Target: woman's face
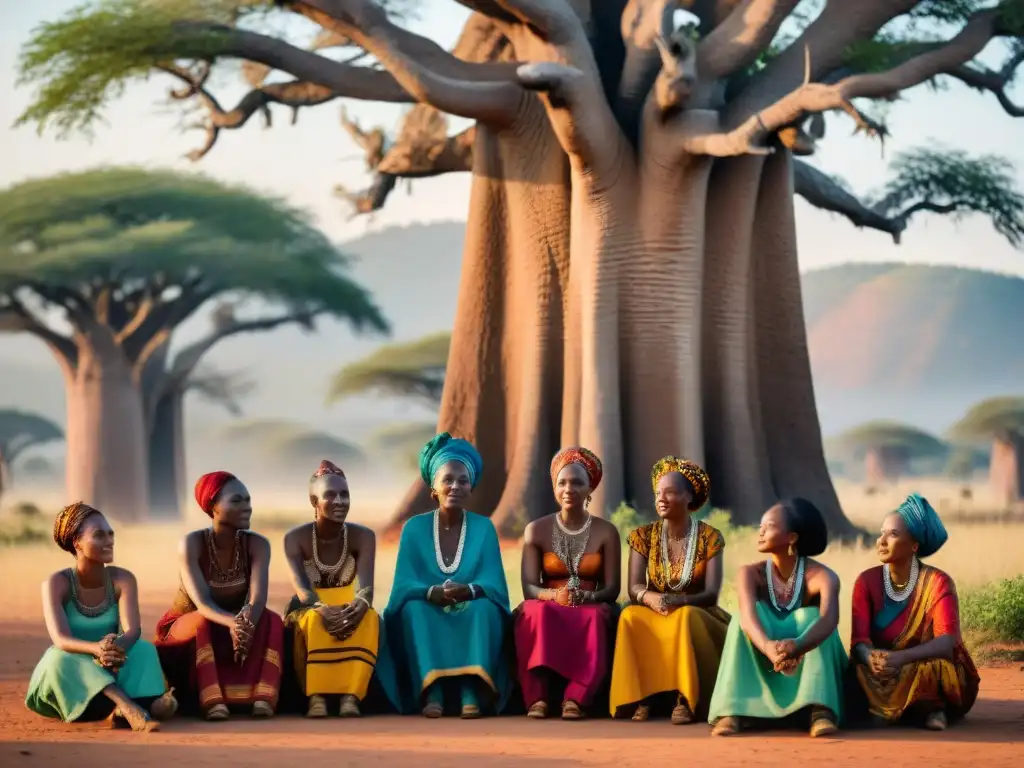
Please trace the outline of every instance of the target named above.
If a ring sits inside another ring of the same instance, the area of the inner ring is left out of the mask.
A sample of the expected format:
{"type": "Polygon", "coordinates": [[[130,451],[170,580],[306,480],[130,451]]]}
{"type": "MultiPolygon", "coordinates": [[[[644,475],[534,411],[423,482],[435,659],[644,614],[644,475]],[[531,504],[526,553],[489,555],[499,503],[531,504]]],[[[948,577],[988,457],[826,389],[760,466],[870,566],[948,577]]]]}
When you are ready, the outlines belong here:
{"type": "Polygon", "coordinates": [[[214,506],[214,520],[230,528],[246,530],[250,528],[252,512],[251,497],[247,488],[240,480],[233,479],[225,485],[218,496],[214,506]]]}
{"type": "Polygon", "coordinates": [[[468,470],[461,462],[452,460],[448,462],[441,467],[435,475],[432,488],[438,500],[439,508],[446,510],[458,511],[464,509],[469,499],[472,488],[468,470]]]}
{"type": "Polygon", "coordinates": [[[591,492],[589,481],[585,468],[577,463],[570,463],[561,469],[556,476],[554,491],[556,499],[560,505],[561,509],[568,511],[576,511],[584,508],[586,500],[591,492]]]}
{"type": "Polygon", "coordinates": [[[671,472],[664,475],[658,480],[655,498],[657,514],[660,518],[673,520],[683,518],[689,513],[693,500],[688,481],[679,473],[671,472]]]}
{"type": "Polygon", "coordinates": [[[902,563],[908,561],[916,552],[919,546],[910,534],[902,517],[897,512],[887,516],[883,521],[879,537],[876,542],[876,546],[879,558],[882,563],[902,563]]]}
{"type": "Polygon", "coordinates": [[[791,544],[795,546],[798,536],[790,531],[785,511],[780,504],[776,504],[763,514],[759,528],[757,544],[757,551],[761,553],[780,553],[788,551],[791,544]]]}
{"type": "Polygon", "coordinates": [[[326,520],[340,525],[346,521],[350,508],[350,492],[346,478],[331,473],[320,477],[314,485],[314,491],[316,495],[310,497],[316,512],[317,519],[326,520]]]}
{"type": "Polygon", "coordinates": [[[75,539],[75,548],[77,553],[89,560],[106,564],[112,563],[114,556],[114,532],[110,525],[103,515],[96,513],[88,516],[80,526],[75,539]]]}

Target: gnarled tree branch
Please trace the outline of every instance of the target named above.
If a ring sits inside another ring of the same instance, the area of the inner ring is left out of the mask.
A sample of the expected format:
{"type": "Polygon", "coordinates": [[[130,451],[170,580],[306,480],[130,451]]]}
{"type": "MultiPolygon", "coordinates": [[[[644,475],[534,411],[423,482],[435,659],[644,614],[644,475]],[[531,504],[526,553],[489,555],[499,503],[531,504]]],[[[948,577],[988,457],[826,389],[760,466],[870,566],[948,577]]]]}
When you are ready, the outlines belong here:
{"type": "Polygon", "coordinates": [[[751,65],[771,42],[786,19],[801,0],[743,0],[731,12],[725,20],[711,31],[701,42],[698,48],[698,70],[702,78],[714,80],[728,76],[751,65]]]}
{"type": "Polygon", "coordinates": [[[78,356],[77,347],[71,339],[51,329],[19,300],[13,293],[9,292],[0,297],[0,332],[27,332],[42,340],[54,353],[66,373],[73,373],[77,364],[78,356]]]}
{"type": "Polygon", "coordinates": [[[983,67],[967,64],[962,64],[944,73],[975,89],[991,92],[997,99],[1007,114],[1015,118],[1024,117],[1024,105],[1019,105],[1014,102],[1007,93],[1007,88],[1014,78],[1017,69],[1024,61],[1024,44],[1021,44],[998,71],[983,67]]]}
{"type": "Polygon", "coordinates": [[[890,234],[896,244],[900,243],[901,237],[907,226],[906,216],[888,216],[865,204],[822,171],[807,162],[794,159],[793,164],[794,172],[795,192],[816,208],[843,215],[856,227],[875,229],[890,234]]]}

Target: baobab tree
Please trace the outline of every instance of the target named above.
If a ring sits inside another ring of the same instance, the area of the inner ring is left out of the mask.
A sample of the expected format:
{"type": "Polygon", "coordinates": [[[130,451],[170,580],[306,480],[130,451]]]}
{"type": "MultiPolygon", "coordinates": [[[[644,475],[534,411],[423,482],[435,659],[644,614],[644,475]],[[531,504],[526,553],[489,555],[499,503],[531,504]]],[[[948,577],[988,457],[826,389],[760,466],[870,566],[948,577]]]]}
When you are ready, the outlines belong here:
{"type": "Polygon", "coordinates": [[[949,446],[934,436],[913,426],[887,421],[874,421],[850,429],[832,441],[829,452],[841,458],[863,461],[865,482],[868,487],[874,489],[889,483],[894,483],[907,474],[913,461],[924,459],[946,457],[950,451],[949,446]]]}
{"type": "Polygon", "coordinates": [[[0,330],[28,332],[48,344],[64,374],[67,391],[67,494],[98,506],[120,519],[138,519],[149,512],[149,450],[167,450],[169,442],[155,440],[167,426],[180,430],[170,435],[169,467],[157,461],[174,479],[181,463],[180,421],[162,422],[161,408],[173,404],[180,420],[181,394],[193,385],[225,397],[223,374],[205,374],[196,367],[211,348],[230,336],[295,324],[311,329],[318,316],[330,315],[347,321],[354,329],[386,332],[389,326],[368,293],[344,274],[346,258],[302,213],[280,202],[192,175],[131,169],[109,169],[51,177],[22,183],[0,192],[0,330]],[[212,331],[171,355],[174,331],[204,308],[212,309],[212,331]],[[258,300],[265,308],[255,313],[243,311],[245,300],[258,300]]]}
{"type": "Polygon", "coordinates": [[[965,441],[991,441],[991,457],[989,465],[989,478],[991,487],[999,500],[1008,506],[1018,503],[1024,496],[1024,397],[1007,397],[989,398],[970,408],[964,416],[950,428],[950,436],[965,441]]]}
{"type": "Polygon", "coordinates": [[[0,501],[13,475],[12,463],[29,448],[62,439],[65,435],[59,426],[43,416],[14,409],[0,409],[0,501]]]}
{"type": "MultiPolygon", "coordinates": [[[[421,115],[413,125],[432,125],[432,143],[417,143],[424,132],[403,131],[396,142],[366,141],[368,155],[382,175],[417,177],[472,166],[472,190],[460,294],[438,427],[475,440],[488,467],[475,502],[508,531],[516,518],[544,513],[548,499],[547,463],[558,445],[582,442],[602,455],[607,473],[591,509],[607,514],[623,499],[650,506],[650,464],[663,453],[682,453],[705,464],[714,479],[713,502],[747,523],[780,496],[799,494],[816,501],[836,534],[851,533],[826,469],[810,374],[797,268],[793,196],[799,182],[808,200],[898,237],[911,217],[922,212],[986,214],[1015,243],[1024,231],[1024,203],[997,162],[964,162],[975,172],[960,183],[928,153],[914,154],[920,174],[903,173],[874,201],[859,201],[828,176],[796,162],[824,136],[824,112],[842,111],[865,133],[884,136],[885,126],[865,113],[864,102],[893,99],[910,88],[948,76],[993,93],[1011,111],[1005,88],[1022,57],[1018,46],[998,73],[972,62],[992,40],[1007,37],[1016,46],[1024,29],[1023,0],[1003,0],[991,8],[969,0],[865,0],[803,4],[796,0],[459,0],[473,11],[452,54],[399,26],[370,0],[294,0],[274,4],[314,22],[322,32],[311,51],[261,30],[233,3],[185,1],[160,5],[124,0],[88,8],[40,29],[23,56],[22,78],[41,87],[22,119],[66,131],[90,124],[114,88],[131,78],[162,70],[186,84],[175,95],[195,98],[208,110],[203,156],[223,132],[278,103],[298,110],[344,97],[406,103],[477,121],[471,131],[448,137],[421,115]],[[233,108],[223,108],[209,90],[211,65],[237,57],[286,74],[285,82],[262,81],[233,108]],[[368,68],[318,52],[340,42],[361,49],[381,66],[368,68]],[[676,5],[691,9],[700,25],[675,26],[676,5]],[[934,34],[914,37],[920,21],[934,34]]],[[[398,509],[397,520],[429,506],[425,488],[417,482],[398,509]]],[[[387,197],[384,176],[374,198],[387,197]]]]}

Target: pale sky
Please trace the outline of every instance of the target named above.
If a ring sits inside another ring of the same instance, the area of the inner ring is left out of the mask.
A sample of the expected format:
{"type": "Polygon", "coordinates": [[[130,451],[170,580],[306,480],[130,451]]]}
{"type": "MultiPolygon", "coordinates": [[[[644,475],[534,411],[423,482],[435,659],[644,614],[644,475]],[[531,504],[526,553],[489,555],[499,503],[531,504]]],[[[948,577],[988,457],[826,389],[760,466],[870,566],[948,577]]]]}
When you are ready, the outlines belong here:
{"type": "MultiPolygon", "coordinates": [[[[107,111],[107,125],[98,125],[92,143],[79,136],[61,142],[51,135],[37,136],[32,128],[11,128],[31,94],[14,86],[17,52],[36,24],[59,17],[78,4],[77,0],[2,0],[0,14],[0,148],[0,187],[32,177],[108,164],[131,164],[192,170],[282,196],[315,212],[322,228],[339,239],[355,238],[370,228],[420,221],[466,218],[470,178],[463,174],[416,182],[411,196],[402,187],[372,223],[364,217],[349,221],[347,205],[330,194],[336,182],[357,189],[367,182],[359,151],[338,126],[339,103],[301,111],[298,125],[290,126],[288,110],[275,110],[275,126],[267,131],[255,117],[243,130],[223,132],[215,149],[196,165],[182,156],[203,141],[202,132],[180,133],[178,105],[168,105],[166,91],[171,82],[160,76],[132,87],[107,111]]],[[[1024,275],[1024,254],[1014,250],[980,217],[957,223],[938,217],[916,219],[897,248],[887,235],[868,230],[858,231],[842,219],[798,203],[798,230],[801,265],[805,269],[853,260],[904,260],[909,262],[956,264],[1024,275]]],[[[1019,125],[1005,115],[994,98],[954,85],[942,93],[919,87],[894,109],[886,155],[917,144],[942,145],[1005,155],[1016,164],[1018,177],[1024,182],[1024,146],[1019,125]]],[[[883,183],[887,167],[878,142],[851,136],[852,124],[844,117],[829,117],[829,136],[814,161],[827,171],[844,177],[860,193],[883,183]]],[[[446,46],[454,42],[467,11],[450,0],[424,0],[421,21],[411,25],[446,46]]],[[[367,125],[396,126],[401,107],[349,101],[349,112],[367,125]]],[[[215,91],[227,106],[244,91],[230,79],[215,91]]]]}

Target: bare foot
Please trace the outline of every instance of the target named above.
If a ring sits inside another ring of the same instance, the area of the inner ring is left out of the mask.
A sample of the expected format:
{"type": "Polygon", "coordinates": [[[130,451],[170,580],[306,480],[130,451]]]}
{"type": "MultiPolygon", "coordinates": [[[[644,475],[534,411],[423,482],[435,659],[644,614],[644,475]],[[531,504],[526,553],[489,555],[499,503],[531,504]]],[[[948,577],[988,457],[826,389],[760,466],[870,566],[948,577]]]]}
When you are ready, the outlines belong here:
{"type": "Polygon", "coordinates": [[[133,731],[138,732],[152,732],[160,730],[160,724],[156,721],[150,718],[149,714],[141,707],[136,705],[131,707],[123,709],[119,709],[115,712],[115,716],[119,716],[125,719],[133,731]]]}
{"type": "Polygon", "coordinates": [[[423,708],[422,713],[426,718],[433,719],[441,718],[443,715],[443,708],[441,704],[433,702],[430,702],[423,708]]]}
{"type": "Polygon", "coordinates": [[[671,723],[674,725],[683,725],[692,723],[695,720],[694,715],[684,698],[679,695],[676,706],[673,709],[671,715],[671,723]]]}
{"type": "Polygon", "coordinates": [[[339,716],[347,718],[352,717],[361,717],[361,711],[359,701],[353,694],[347,694],[342,696],[340,704],[339,716]]]}
{"type": "Polygon", "coordinates": [[[256,718],[269,718],[274,716],[274,710],[270,703],[265,701],[258,701],[253,704],[252,711],[252,716],[256,718]]]}
{"type": "Polygon", "coordinates": [[[719,719],[714,725],[712,731],[712,735],[724,737],[731,736],[738,734],[740,730],[740,723],[739,718],[728,716],[719,719]]]}
{"type": "Polygon", "coordinates": [[[309,697],[306,717],[311,718],[323,718],[328,716],[328,712],[325,698],[321,695],[313,695],[309,697]]]}
{"type": "Polygon", "coordinates": [[[535,719],[544,719],[548,717],[548,704],[544,701],[538,701],[531,705],[527,713],[527,717],[535,719]]]}
{"type": "Polygon", "coordinates": [[[577,702],[570,700],[563,702],[561,718],[564,720],[581,720],[585,718],[585,716],[581,708],[577,702]]]}
{"type": "Polygon", "coordinates": [[[924,727],[929,730],[936,731],[944,731],[948,726],[948,720],[946,714],[942,711],[937,711],[928,715],[924,723],[924,727]]]}
{"type": "Polygon", "coordinates": [[[645,722],[649,719],[650,713],[650,707],[647,705],[642,703],[638,705],[636,710],[631,719],[635,722],[645,722]]]}

